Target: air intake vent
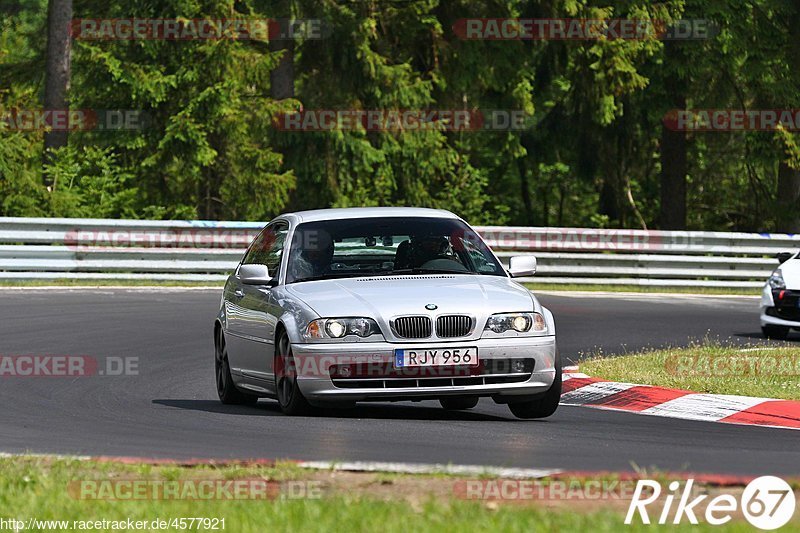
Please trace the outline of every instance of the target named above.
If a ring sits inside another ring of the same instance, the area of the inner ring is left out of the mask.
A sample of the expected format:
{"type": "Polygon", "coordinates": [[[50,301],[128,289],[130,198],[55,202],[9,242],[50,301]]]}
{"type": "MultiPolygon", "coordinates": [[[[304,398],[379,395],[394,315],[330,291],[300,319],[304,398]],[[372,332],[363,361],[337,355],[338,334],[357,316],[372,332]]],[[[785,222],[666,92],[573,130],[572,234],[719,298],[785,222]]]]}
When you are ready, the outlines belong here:
{"type": "Polygon", "coordinates": [[[378,282],[387,281],[408,280],[431,279],[455,279],[455,276],[449,275],[430,275],[408,276],[402,275],[404,276],[378,276],[359,278],[354,281],[359,282],[378,282]]]}
{"type": "Polygon", "coordinates": [[[472,331],[472,318],[465,315],[445,315],[437,318],[436,326],[437,336],[441,338],[451,338],[467,336],[472,331]]]}
{"type": "Polygon", "coordinates": [[[430,318],[425,316],[414,316],[410,317],[401,317],[394,320],[393,327],[395,333],[399,338],[416,339],[429,338],[432,333],[432,322],[430,318]]]}

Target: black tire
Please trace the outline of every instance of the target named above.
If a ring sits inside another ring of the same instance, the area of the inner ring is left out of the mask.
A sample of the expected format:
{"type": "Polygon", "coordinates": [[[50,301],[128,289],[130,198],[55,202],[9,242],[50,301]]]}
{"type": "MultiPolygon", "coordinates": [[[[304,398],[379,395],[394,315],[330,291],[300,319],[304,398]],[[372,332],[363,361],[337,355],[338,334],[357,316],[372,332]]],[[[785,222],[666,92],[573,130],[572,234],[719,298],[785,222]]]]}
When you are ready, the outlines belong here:
{"type": "Polygon", "coordinates": [[[274,364],[277,400],[283,413],[290,416],[306,415],[312,413],[312,407],[303,395],[298,386],[296,368],[292,354],[291,345],[287,334],[283,331],[276,344],[274,364]]]}
{"type": "Polygon", "coordinates": [[[255,405],[258,400],[257,396],[252,395],[241,392],[235,385],[230,370],[225,340],[221,330],[216,333],[215,346],[215,377],[218,396],[222,403],[228,405],[255,405]]]}
{"type": "Polygon", "coordinates": [[[511,412],[517,417],[523,419],[536,419],[549,417],[555,413],[559,405],[562,388],[562,372],[560,359],[557,355],[556,362],[556,376],[553,384],[541,398],[535,400],[512,403],[508,405],[511,412]]]}
{"type": "Polygon", "coordinates": [[[784,326],[766,325],[762,327],[762,331],[765,337],[769,339],[780,340],[785,340],[788,336],[791,328],[784,326]]]}
{"type": "Polygon", "coordinates": [[[477,397],[452,397],[448,398],[441,398],[439,401],[442,407],[447,410],[464,410],[474,408],[478,404],[479,398],[477,397]]]}

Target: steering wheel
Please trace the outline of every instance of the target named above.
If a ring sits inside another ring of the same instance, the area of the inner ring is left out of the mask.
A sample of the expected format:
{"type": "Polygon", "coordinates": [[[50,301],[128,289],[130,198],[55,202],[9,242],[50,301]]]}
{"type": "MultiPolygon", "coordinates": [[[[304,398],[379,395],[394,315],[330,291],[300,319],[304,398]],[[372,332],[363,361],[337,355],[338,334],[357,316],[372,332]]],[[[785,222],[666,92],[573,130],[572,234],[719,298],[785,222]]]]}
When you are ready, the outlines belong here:
{"type": "Polygon", "coordinates": [[[438,256],[423,263],[419,268],[423,269],[438,270],[451,270],[455,272],[470,272],[463,264],[448,256],[438,256]]]}

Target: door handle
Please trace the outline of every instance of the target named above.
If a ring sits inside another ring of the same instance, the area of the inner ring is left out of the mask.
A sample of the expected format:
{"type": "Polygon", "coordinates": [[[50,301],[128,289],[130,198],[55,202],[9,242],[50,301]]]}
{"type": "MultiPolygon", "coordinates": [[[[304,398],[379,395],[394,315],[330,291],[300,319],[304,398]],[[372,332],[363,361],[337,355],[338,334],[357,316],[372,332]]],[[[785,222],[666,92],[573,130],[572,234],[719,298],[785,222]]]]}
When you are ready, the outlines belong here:
{"type": "Polygon", "coordinates": [[[236,296],[238,298],[242,298],[244,295],[244,291],[241,289],[235,289],[234,292],[234,296],[236,296]]]}

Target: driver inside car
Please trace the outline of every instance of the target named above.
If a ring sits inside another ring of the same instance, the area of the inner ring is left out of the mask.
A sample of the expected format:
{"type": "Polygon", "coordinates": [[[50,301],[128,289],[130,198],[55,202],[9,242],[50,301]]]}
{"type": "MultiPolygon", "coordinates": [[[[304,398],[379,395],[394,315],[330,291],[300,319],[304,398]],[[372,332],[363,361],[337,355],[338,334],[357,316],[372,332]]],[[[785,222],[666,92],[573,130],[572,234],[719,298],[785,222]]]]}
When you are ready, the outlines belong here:
{"type": "Polygon", "coordinates": [[[422,236],[412,236],[410,241],[405,241],[398,246],[395,263],[395,269],[415,268],[419,268],[431,260],[444,258],[451,259],[448,254],[449,242],[446,237],[439,235],[426,235],[422,236]]]}

